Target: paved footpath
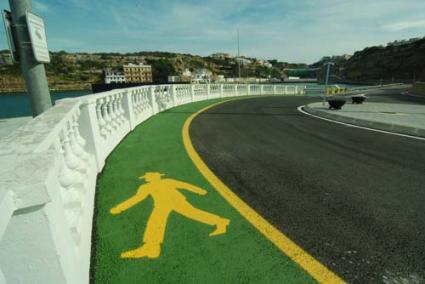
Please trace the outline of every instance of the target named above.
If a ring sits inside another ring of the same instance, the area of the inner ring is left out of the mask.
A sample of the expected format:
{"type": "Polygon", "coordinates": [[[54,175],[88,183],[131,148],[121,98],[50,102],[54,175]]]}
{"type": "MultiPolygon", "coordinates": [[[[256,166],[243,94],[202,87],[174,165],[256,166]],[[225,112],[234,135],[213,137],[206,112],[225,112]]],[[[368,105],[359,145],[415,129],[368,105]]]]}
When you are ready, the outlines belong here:
{"type": "Polygon", "coordinates": [[[327,102],[324,106],[321,102],[312,103],[305,106],[304,110],[309,113],[315,115],[325,118],[351,124],[414,136],[425,137],[425,98],[417,97],[411,97],[401,94],[402,89],[398,88],[389,88],[391,89],[375,90],[367,95],[367,100],[362,104],[352,104],[350,96],[345,98],[347,102],[340,110],[329,110],[327,102]]]}
{"type": "Polygon", "coordinates": [[[98,178],[97,188],[95,229],[93,239],[94,248],[92,256],[92,275],[91,279],[93,283],[274,283],[315,283],[314,279],[255,228],[233,206],[228,203],[202,175],[189,157],[183,144],[182,131],[184,124],[193,113],[217,101],[206,101],[178,107],[154,116],[136,128],[114,151],[107,160],[105,168],[98,178]]]}
{"type": "Polygon", "coordinates": [[[375,102],[368,102],[359,105],[348,103],[340,110],[330,110],[321,103],[313,103],[306,106],[305,111],[312,114],[320,116],[325,118],[337,120],[342,122],[394,132],[416,136],[425,137],[425,105],[409,104],[379,103],[375,102]]]}
{"type": "Polygon", "coordinates": [[[0,138],[4,137],[8,135],[32,119],[32,117],[18,117],[16,118],[0,119],[0,138]]]}

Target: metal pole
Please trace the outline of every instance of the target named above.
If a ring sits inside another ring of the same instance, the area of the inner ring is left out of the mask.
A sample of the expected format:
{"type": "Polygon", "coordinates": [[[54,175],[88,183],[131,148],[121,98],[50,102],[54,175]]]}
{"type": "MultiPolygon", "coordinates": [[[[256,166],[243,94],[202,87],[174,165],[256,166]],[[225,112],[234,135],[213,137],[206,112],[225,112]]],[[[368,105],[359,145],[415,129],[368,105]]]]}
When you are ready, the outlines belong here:
{"type": "Polygon", "coordinates": [[[327,62],[326,65],[327,65],[327,69],[325,81],[325,89],[323,97],[323,105],[327,104],[326,103],[326,93],[328,88],[329,80],[330,70],[331,62],[327,62]]]}
{"type": "Polygon", "coordinates": [[[241,75],[240,57],[240,46],[239,33],[239,29],[237,29],[237,38],[238,54],[238,81],[240,81],[241,75]]]}
{"type": "Polygon", "coordinates": [[[52,107],[52,103],[49,91],[47,79],[44,64],[40,64],[35,60],[30,41],[26,20],[26,12],[32,12],[31,0],[9,0],[12,16],[13,25],[14,25],[16,29],[17,51],[19,55],[19,59],[23,76],[26,83],[28,94],[30,98],[32,107],[33,117],[35,117],[45,111],[52,107]]]}
{"type": "Polygon", "coordinates": [[[326,87],[328,86],[329,82],[330,67],[331,64],[329,63],[327,63],[327,67],[326,78],[326,84],[325,82],[326,87]]]}

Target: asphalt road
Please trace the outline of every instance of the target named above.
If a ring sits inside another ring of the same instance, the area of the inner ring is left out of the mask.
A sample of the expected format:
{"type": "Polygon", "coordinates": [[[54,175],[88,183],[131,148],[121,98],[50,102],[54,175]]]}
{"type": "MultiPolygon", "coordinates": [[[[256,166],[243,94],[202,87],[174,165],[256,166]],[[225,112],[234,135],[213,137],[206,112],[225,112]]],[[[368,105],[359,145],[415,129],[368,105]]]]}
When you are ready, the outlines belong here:
{"type": "MultiPolygon", "coordinates": [[[[276,227],[329,268],[350,283],[425,283],[425,142],[417,140],[348,127],[310,117],[298,112],[296,107],[321,99],[301,97],[270,97],[229,102],[213,108],[197,117],[192,124],[190,134],[195,148],[210,168],[240,197],[276,227]]],[[[388,101],[400,99],[396,95],[381,98],[388,101]]]]}

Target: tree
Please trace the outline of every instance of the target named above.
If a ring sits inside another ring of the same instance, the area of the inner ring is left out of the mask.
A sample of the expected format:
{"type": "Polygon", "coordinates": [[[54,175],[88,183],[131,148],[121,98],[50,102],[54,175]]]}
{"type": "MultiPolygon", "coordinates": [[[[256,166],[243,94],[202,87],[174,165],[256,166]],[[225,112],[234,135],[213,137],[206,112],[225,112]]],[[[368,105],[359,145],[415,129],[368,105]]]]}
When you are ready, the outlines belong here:
{"type": "Polygon", "coordinates": [[[175,75],[176,71],[174,67],[170,62],[170,61],[166,59],[161,59],[155,60],[151,59],[153,60],[147,60],[147,61],[152,67],[152,73],[153,81],[156,83],[166,83],[168,80],[168,76],[175,75]]]}

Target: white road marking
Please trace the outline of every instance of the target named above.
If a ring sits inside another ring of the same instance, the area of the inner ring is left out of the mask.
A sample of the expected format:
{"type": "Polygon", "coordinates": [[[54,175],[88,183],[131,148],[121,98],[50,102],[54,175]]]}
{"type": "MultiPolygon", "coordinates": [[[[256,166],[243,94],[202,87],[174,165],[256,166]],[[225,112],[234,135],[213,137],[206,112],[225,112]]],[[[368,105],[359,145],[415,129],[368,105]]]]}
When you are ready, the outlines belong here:
{"type": "Polygon", "coordinates": [[[392,132],[361,126],[356,125],[342,122],[322,117],[308,113],[302,109],[306,106],[304,105],[298,107],[298,111],[306,115],[327,121],[346,126],[351,127],[377,132],[387,134],[404,137],[418,140],[425,141],[425,138],[409,135],[392,132]]]}

